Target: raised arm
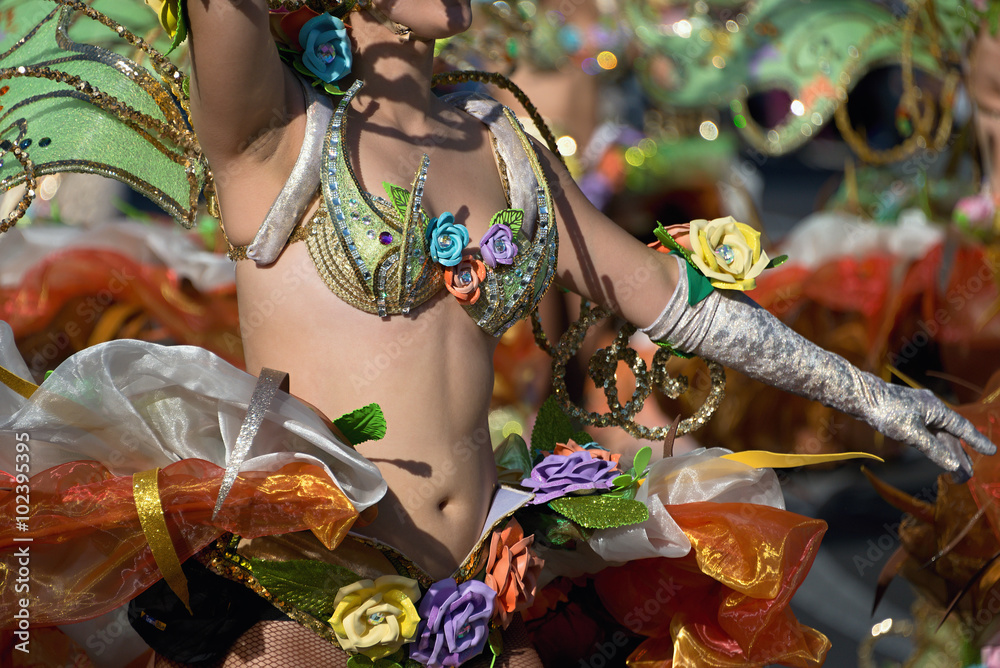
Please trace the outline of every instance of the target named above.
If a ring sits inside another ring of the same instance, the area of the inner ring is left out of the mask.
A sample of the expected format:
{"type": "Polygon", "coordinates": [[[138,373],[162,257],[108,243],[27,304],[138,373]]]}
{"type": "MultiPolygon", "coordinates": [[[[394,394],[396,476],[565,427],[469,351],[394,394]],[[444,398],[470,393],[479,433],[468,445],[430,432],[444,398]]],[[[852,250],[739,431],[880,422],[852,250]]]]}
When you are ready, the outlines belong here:
{"type": "Polygon", "coordinates": [[[551,154],[544,152],[552,183],[558,188],[557,205],[561,235],[559,281],[565,286],[603,304],[645,330],[651,338],[715,361],[775,387],[815,400],[862,420],[889,437],[914,446],[939,465],[965,478],[973,473],[971,461],[959,443],[959,438],[977,452],[993,455],[997,448],[968,421],[949,409],[929,391],[888,384],[873,375],[858,370],[841,357],[819,347],[795,333],[739,291],[719,289],[692,305],[688,298],[687,267],[683,260],[657,253],[622,238],[624,231],[606,229],[612,224],[592,208],[551,154]]]}
{"type": "MultiPolygon", "coordinates": [[[[304,127],[302,94],[294,77],[282,64],[271,36],[266,0],[189,0],[187,4],[192,65],[191,110],[194,127],[217,180],[227,229],[233,234],[233,227],[244,226],[251,235],[274,198],[291,168],[299,149],[293,141],[285,141],[297,130],[301,134],[304,127]]],[[[236,232],[245,237],[243,229],[236,232]]]]}

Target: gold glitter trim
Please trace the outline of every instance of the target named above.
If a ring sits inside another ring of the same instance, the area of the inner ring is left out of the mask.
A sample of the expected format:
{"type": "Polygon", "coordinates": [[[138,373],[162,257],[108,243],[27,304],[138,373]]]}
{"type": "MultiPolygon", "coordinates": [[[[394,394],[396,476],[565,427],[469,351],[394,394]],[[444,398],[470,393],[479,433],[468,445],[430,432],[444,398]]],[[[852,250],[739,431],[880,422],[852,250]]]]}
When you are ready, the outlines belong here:
{"type": "Polygon", "coordinates": [[[0,366],[0,383],[2,383],[26,399],[30,399],[31,397],[38,388],[38,386],[28,381],[21,378],[2,366],[0,366]]]}
{"type": "Polygon", "coordinates": [[[190,605],[188,584],[167,526],[160,498],[158,483],[159,467],[146,471],[133,474],[133,494],[140,523],[150,547],[154,560],[168,585],[185,606],[189,613],[193,614],[190,605]]]}

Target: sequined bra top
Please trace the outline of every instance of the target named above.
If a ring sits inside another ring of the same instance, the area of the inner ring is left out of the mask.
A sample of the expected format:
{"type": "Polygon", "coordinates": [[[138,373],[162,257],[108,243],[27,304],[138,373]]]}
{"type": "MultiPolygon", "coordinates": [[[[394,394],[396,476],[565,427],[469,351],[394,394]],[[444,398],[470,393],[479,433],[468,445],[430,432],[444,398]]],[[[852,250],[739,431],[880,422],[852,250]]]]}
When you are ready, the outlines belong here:
{"type": "Polygon", "coordinates": [[[288,243],[304,240],[319,274],[333,293],[352,306],[383,317],[407,313],[447,287],[482,329],[496,337],[533,311],[553,279],[558,245],[550,191],[535,150],[511,111],[491,99],[469,94],[448,96],[447,100],[488,125],[511,208],[497,212],[477,254],[464,247],[470,242],[468,232],[447,213],[432,217],[420,206],[430,158],[425,153],[410,190],[384,183],[385,198],[361,190],[345,149],[345,111],[362,84],[358,81],[333,110],[331,100],[304,86],[308,98],[306,133],[301,151],[288,182],[273,205],[251,245],[230,248],[231,259],[252,259],[260,266],[274,262],[288,243]],[[322,193],[319,209],[308,223],[298,224],[319,188],[322,193]]]}

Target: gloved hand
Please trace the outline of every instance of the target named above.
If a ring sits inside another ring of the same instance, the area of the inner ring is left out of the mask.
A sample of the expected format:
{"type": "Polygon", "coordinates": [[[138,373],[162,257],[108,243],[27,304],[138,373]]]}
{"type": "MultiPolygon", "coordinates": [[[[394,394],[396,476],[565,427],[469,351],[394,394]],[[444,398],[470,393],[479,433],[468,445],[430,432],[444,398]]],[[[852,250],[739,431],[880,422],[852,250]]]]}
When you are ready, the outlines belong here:
{"type": "Polygon", "coordinates": [[[975,451],[988,455],[996,453],[996,447],[967,420],[949,409],[929,391],[888,384],[873,375],[859,370],[843,358],[819,347],[797,334],[743,294],[718,289],[693,307],[688,305],[688,281],[683,259],[677,258],[681,265],[677,289],[657,321],[642,330],[654,340],[667,342],[676,348],[717,362],[767,384],[822,403],[864,421],[887,436],[915,447],[940,466],[956,473],[956,477],[965,479],[972,475],[972,462],[959,443],[961,438],[975,451]]]}

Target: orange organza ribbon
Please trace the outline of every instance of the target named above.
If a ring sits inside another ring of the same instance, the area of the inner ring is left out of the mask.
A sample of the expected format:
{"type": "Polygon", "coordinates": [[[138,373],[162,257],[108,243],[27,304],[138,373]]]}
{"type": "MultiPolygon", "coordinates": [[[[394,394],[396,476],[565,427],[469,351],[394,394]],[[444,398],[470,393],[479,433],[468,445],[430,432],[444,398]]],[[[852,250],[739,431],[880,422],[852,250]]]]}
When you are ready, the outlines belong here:
{"type": "MultiPolygon", "coordinates": [[[[4,484],[0,496],[0,574],[0,627],[8,627],[20,598],[29,597],[32,626],[63,624],[93,618],[123,605],[161,578],[135,508],[132,476],[114,476],[99,462],[83,461],[56,466],[30,478],[30,511],[24,531],[15,521],[18,500],[13,484],[4,484]],[[19,551],[27,547],[30,557],[26,583],[18,583],[19,551]],[[17,584],[28,584],[29,592],[18,591],[17,584]],[[14,538],[31,538],[30,542],[15,542],[14,538]]],[[[294,462],[273,473],[247,471],[239,476],[219,515],[213,521],[212,512],[225,469],[200,459],[186,459],[161,469],[159,481],[160,497],[170,535],[180,559],[185,560],[227,531],[249,538],[312,529],[330,550],[340,542],[358,515],[352,504],[320,466],[294,462]]]]}
{"type": "Polygon", "coordinates": [[[595,576],[595,585],[604,605],[619,622],[634,632],[649,636],[629,658],[631,668],[658,666],[710,668],[779,664],[800,667],[820,666],[831,644],[821,633],[798,623],[788,606],[792,596],[806,576],[826,527],[824,522],[765,506],[751,504],[706,502],[669,506],[668,511],[692,542],[692,552],[680,559],[646,559],[603,571],[595,576]]]}

